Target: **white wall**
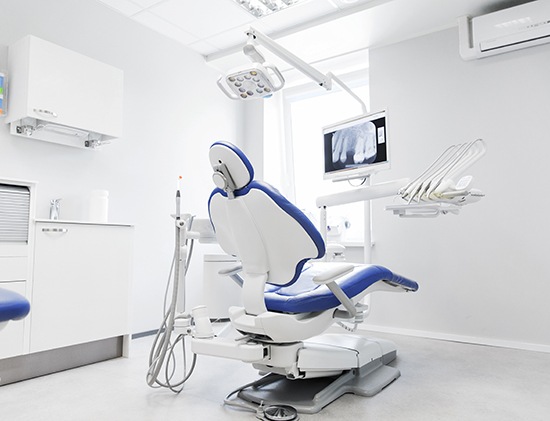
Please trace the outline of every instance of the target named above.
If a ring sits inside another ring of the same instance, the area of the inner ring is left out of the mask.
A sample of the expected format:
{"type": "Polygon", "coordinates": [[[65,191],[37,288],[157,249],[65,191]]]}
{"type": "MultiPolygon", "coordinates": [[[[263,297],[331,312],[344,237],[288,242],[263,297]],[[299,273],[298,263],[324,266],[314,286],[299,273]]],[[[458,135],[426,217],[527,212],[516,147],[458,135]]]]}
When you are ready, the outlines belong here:
{"type": "Polygon", "coordinates": [[[456,339],[550,351],[549,307],[550,267],[548,260],[550,229],[547,194],[550,118],[550,44],[471,62],[462,61],[458,54],[458,34],[456,28],[370,51],[372,109],[388,107],[393,170],[376,176],[378,181],[417,175],[450,144],[484,138],[488,145],[488,154],[469,171],[475,178],[475,185],[485,191],[486,196],[481,202],[465,207],[459,216],[448,215],[437,219],[400,219],[383,210],[383,206],[391,201],[376,201],[374,215],[374,260],[418,281],[421,289],[415,294],[378,294],[372,300],[371,327],[456,339]]]}
{"type": "MultiPolygon", "coordinates": [[[[135,261],[134,265],[132,331],[137,332],[158,328],[161,314],[162,298],[171,260],[173,243],[173,226],[169,214],[174,211],[174,196],[178,174],[183,176],[183,210],[203,217],[207,215],[206,203],[212,187],[208,157],[209,144],[218,139],[237,141],[241,115],[239,105],[225,98],[215,85],[217,73],[205,65],[202,58],[188,49],[141,26],[93,0],[0,0],[0,45],[8,45],[29,33],[122,69],[124,73],[124,136],[97,152],[73,148],[11,136],[6,125],[0,123],[0,178],[38,181],[37,217],[47,218],[50,198],[61,197],[61,219],[79,220],[86,216],[86,198],[90,190],[100,188],[110,191],[110,221],[135,224],[135,261]]],[[[199,251],[188,282],[191,297],[198,297],[200,293],[201,260],[199,251]]]]}
{"type": "Polygon", "coordinates": [[[263,179],[264,167],[263,163],[264,153],[264,135],[265,131],[264,112],[264,107],[265,101],[260,100],[258,101],[255,100],[251,101],[242,101],[242,141],[238,143],[246,153],[254,168],[255,176],[256,179],[263,179]]]}

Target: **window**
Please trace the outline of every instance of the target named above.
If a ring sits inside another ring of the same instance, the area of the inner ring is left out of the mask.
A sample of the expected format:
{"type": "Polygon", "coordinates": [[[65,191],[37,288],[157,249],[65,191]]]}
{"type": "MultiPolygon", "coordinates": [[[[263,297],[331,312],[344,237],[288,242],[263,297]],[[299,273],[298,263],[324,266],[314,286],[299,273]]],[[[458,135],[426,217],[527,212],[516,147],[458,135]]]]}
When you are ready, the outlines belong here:
{"type": "MultiPolygon", "coordinates": [[[[284,135],[273,136],[270,142],[266,137],[264,173],[266,180],[279,180],[278,188],[313,220],[318,222],[320,213],[315,204],[317,197],[353,188],[346,182],[333,182],[323,179],[323,146],[322,127],[362,114],[361,105],[346,92],[338,89],[337,84],[333,91],[326,91],[311,83],[304,86],[285,89],[281,98],[270,105],[266,112],[272,114],[269,118],[273,121],[283,122],[284,135]],[[276,165],[277,159],[281,159],[283,165],[276,165]],[[278,114],[275,120],[272,115],[278,114]],[[280,142],[275,146],[273,142],[280,142]]],[[[363,242],[364,204],[363,202],[329,208],[328,213],[328,224],[334,228],[328,238],[346,243],[363,242]],[[351,228],[345,230],[339,235],[341,229],[346,225],[346,220],[351,228]]],[[[343,80],[368,105],[368,81],[365,70],[343,80]]]]}

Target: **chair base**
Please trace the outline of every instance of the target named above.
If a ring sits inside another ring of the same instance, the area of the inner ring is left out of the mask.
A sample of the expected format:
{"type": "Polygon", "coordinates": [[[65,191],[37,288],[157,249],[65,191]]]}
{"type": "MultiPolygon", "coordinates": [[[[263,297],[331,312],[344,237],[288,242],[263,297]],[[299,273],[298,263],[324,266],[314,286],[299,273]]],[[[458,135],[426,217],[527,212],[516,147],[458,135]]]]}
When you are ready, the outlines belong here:
{"type": "Polygon", "coordinates": [[[389,362],[387,355],[366,364],[361,368],[349,370],[338,376],[295,380],[290,380],[283,376],[276,374],[268,374],[237,394],[240,399],[257,404],[270,405],[290,405],[300,413],[315,414],[341,396],[347,393],[368,397],[375,395],[399,377],[401,371],[384,363],[389,362]]]}

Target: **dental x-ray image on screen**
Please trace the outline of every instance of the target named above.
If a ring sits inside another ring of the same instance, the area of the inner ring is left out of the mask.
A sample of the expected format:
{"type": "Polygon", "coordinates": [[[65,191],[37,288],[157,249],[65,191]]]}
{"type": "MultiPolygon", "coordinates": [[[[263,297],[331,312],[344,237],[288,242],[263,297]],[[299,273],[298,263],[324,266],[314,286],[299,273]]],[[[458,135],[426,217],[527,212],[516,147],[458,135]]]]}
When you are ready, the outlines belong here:
{"type": "Polygon", "coordinates": [[[389,168],[389,164],[387,144],[386,113],[381,112],[365,115],[328,126],[323,129],[324,141],[325,173],[325,179],[334,179],[334,181],[364,177],[382,169],[389,168]]]}

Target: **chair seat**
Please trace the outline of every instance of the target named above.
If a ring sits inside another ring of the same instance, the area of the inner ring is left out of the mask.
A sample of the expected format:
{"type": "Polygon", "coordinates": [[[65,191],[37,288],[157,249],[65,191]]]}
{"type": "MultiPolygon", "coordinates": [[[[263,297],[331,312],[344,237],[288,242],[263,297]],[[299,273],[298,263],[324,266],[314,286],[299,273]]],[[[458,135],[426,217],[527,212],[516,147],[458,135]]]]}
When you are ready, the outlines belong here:
{"type": "Polygon", "coordinates": [[[6,322],[12,320],[16,320],[24,318],[30,312],[30,303],[25,297],[15,292],[6,289],[0,288],[0,323],[6,322]]]}
{"type": "MultiPolygon", "coordinates": [[[[268,285],[265,291],[265,303],[268,310],[278,312],[291,313],[295,314],[299,313],[316,312],[338,307],[341,303],[326,285],[318,285],[313,282],[313,277],[329,269],[336,263],[315,262],[306,265],[297,281],[290,286],[284,287],[268,285]]],[[[379,281],[384,281],[392,285],[398,285],[409,291],[415,291],[419,288],[417,283],[392,272],[383,266],[375,265],[357,265],[352,272],[337,279],[337,283],[348,297],[352,298],[360,294],[370,286],[379,281]]]]}

